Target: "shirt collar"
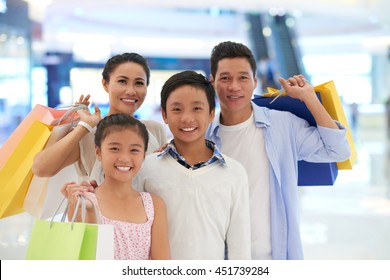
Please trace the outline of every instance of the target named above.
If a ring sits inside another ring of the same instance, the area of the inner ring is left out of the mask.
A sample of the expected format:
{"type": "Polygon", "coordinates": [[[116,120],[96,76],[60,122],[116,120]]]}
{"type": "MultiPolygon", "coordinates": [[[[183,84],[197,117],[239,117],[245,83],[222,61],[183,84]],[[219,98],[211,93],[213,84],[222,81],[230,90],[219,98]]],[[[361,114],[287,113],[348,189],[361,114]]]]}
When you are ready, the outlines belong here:
{"type": "MultiPolygon", "coordinates": [[[[270,122],[268,112],[269,109],[264,107],[259,106],[252,102],[251,101],[252,105],[253,113],[255,122],[257,127],[266,126],[270,126],[270,122]]],[[[209,128],[210,134],[213,135],[218,135],[218,133],[220,126],[220,122],[221,112],[218,112],[215,117],[209,128]]]]}
{"type": "MultiPolygon", "coordinates": [[[[226,162],[223,156],[213,141],[206,139],[205,138],[205,143],[207,147],[213,150],[213,154],[211,158],[206,161],[201,163],[200,167],[208,165],[216,161],[219,161],[222,165],[226,165],[226,162]]],[[[177,161],[186,163],[185,158],[181,155],[178,152],[175,146],[174,145],[174,140],[172,140],[168,143],[167,147],[157,156],[160,157],[169,154],[177,161]]]]}

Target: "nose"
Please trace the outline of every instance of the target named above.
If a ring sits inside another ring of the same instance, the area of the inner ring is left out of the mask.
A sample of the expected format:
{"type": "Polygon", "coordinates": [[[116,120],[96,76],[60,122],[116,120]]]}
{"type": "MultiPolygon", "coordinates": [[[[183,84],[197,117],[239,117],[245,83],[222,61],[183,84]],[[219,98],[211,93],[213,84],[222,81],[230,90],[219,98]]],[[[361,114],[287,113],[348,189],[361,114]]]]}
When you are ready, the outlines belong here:
{"type": "Polygon", "coordinates": [[[236,79],[232,79],[232,80],[229,86],[228,87],[229,90],[236,91],[241,89],[241,87],[239,83],[236,79]]]}
{"type": "Polygon", "coordinates": [[[194,118],[193,115],[192,111],[188,110],[184,111],[181,115],[181,121],[184,123],[192,122],[194,118]]]}
{"type": "Polygon", "coordinates": [[[126,93],[131,95],[136,93],[135,87],[131,84],[129,82],[129,84],[126,88],[126,93]]]}
{"type": "Polygon", "coordinates": [[[131,162],[131,158],[129,154],[130,153],[128,153],[124,151],[122,152],[118,155],[118,161],[121,163],[129,163],[131,162]]]}

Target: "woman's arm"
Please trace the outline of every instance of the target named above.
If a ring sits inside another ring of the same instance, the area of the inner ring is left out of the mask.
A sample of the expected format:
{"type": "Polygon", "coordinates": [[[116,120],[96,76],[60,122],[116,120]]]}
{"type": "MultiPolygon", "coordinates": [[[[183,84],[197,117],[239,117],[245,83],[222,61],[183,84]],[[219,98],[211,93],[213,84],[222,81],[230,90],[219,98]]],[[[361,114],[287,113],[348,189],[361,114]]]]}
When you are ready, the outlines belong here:
{"type": "MultiPolygon", "coordinates": [[[[80,151],[79,142],[89,132],[85,127],[78,125],[74,129],[61,139],[49,147],[45,148],[35,156],[32,168],[33,173],[41,177],[48,177],[53,176],[65,167],[77,161],[80,157],[80,151]]],[[[91,114],[88,110],[79,110],[78,113],[80,120],[86,122],[93,128],[100,120],[100,109],[95,105],[95,113],[91,114]]]]}
{"type": "Polygon", "coordinates": [[[151,260],[165,260],[171,258],[170,253],[169,241],[168,234],[168,229],[166,211],[165,204],[161,198],[155,195],[151,194],[154,206],[154,220],[152,228],[151,237],[151,260]]]}

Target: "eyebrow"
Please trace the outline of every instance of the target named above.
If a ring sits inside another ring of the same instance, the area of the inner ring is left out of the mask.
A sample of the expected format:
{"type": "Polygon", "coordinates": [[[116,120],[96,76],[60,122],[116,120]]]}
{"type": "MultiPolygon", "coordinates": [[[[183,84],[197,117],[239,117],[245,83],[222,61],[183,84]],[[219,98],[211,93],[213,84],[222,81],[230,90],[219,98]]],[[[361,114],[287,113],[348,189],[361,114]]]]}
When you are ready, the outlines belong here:
{"type": "MultiPolygon", "coordinates": [[[[237,73],[239,74],[243,74],[250,75],[250,72],[248,71],[241,71],[237,73]]],[[[222,72],[218,75],[231,75],[231,73],[229,72],[222,72]]]]}
{"type": "MultiPolygon", "coordinates": [[[[205,103],[201,101],[195,101],[190,104],[194,105],[205,105],[205,103]]],[[[180,106],[183,104],[179,102],[174,102],[168,106],[170,106],[171,107],[176,106],[180,106]]]]}
{"type": "MultiPolygon", "coordinates": [[[[117,145],[122,146],[122,144],[118,142],[111,142],[107,144],[107,145],[111,146],[115,146],[117,145]]],[[[140,144],[135,143],[128,145],[131,146],[142,147],[142,145],[140,144]]]]}
{"type": "MultiPolygon", "coordinates": [[[[120,79],[124,79],[128,80],[130,79],[126,76],[120,75],[115,78],[120,79]]],[[[133,80],[140,80],[145,81],[147,80],[142,77],[137,77],[133,80]]]]}

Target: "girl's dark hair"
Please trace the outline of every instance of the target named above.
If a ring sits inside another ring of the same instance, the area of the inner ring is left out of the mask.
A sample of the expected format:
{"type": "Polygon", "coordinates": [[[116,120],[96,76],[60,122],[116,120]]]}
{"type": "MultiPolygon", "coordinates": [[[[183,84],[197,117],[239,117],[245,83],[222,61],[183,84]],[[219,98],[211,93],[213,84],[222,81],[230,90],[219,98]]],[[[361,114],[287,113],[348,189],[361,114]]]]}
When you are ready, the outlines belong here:
{"type": "Polygon", "coordinates": [[[227,42],[222,42],[215,46],[212,51],[210,61],[210,69],[212,77],[215,78],[216,73],[218,69],[218,65],[219,61],[225,58],[245,58],[249,62],[252,72],[256,75],[256,61],[253,54],[249,48],[243,44],[229,41],[225,41],[227,42]]]}
{"type": "Polygon", "coordinates": [[[116,55],[110,58],[106,63],[103,70],[102,75],[104,80],[108,82],[109,82],[110,77],[109,77],[111,73],[115,70],[118,65],[128,62],[131,62],[139,64],[144,70],[145,71],[147,80],[146,79],[146,84],[148,87],[150,80],[150,70],[146,60],[144,57],[136,53],[125,53],[117,55],[116,55]]]}
{"type": "Polygon", "coordinates": [[[112,114],[105,117],[98,123],[95,135],[94,141],[96,146],[100,148],[102,142],[111,132],[126,129],[130,129],[137,133],[144,141],[145,147],[144,151],[146,152],[148,146],[149,136],[148,132],[145,125],[141,122],[133,117],[126,114],[112,114]]]}
{"type": "Polygon", "coordinates": [[[164,112],[166,112],[166,103],[168,98],[173,91],[182,86],[188,85],[199,89],[204,91],[206,95],[209,104],[210,114],[214,110],[216,106],[215,97],[215,91],[210,81],[203,75],[191,70],[187,70],[179,73],[175,74],[168,79],[164,84],[161,91],[161,107],[164,112]]]}

